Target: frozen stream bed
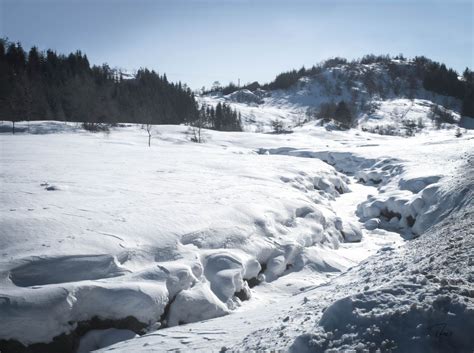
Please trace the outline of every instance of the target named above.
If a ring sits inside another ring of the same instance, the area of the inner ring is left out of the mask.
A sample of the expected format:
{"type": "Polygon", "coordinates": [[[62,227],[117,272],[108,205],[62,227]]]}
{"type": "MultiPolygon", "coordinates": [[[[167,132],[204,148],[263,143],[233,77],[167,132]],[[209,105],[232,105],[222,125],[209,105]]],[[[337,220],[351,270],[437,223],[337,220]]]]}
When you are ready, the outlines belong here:
{"type": "MultiPolygon", "coordinates": [[[[289,273],[272,282],[260,284],[252,289],[252,298],[228,316],[213,319],[201,322],[159,330],[120,344],[103,351],[126,352],[138,349],[145,352],[200,350],[198,351],[219,351],[224,348],[230,348],[241,342],[245,342],[247,336],[251,335],[258,327],[266,327],[270,322],[279,323],[283,326],[288,326],[293,310],[307,300],[308,293],[315,293],[320,285],[328,283],[351,267],[356,265],[371,255],[375,254],[381,247],[397,247],[404,243],[400,234],[380,229],[366,230],[355,215],[358,204],[370,194],[377,194],[377,188],[353,182],[350,185],[350,191],[338,197],[331,203],[333,208],[342,219],[349,220],[360,226],[363,234],[361,242],[342,243],[337,250],[317,248],[312,249],[313,264],[314,269],[306,268],[300,271],[289,273]],[[322,263],[317,259],[327,259],[327,263],[322,263]],[[328,270],[328,266],[332,266],[332,270],[328,270]],[[326,271],[322,270],[325,266],[326,271]]],[[[304,332],[296,327],[294,333],[304,332]]]]}
{"type": "MultiPolygon", "coordinates": [[[[177,350],[219,351],[224,347],[243,350],[278,348],[297,351],[327,349],[335,330],[343,331],[338,322],[320,315],[337,300],[367,292],[368,298],[345,299],[349,303],[375,302],[404,309],[408,302],[390,304],[390,300],[370,292],[416,270],[416,265],[404,274],[403,255],[413,250],[410,244],[422,244],[427,231],[454,212],[469,212],[472,202],[472,184],[467,176],[472,170],[472,135],[456,138],[441,130],[411,139],[373,135],[358,131],[329,131],[317,126],[304,126],[290,135],[204,132],[205,144],[190,143],[186,126],[158,126],[148,149],[146,133],[137,126],[114,128],[109,135],[87,133],[73,124],[39,122],[30,124],[30,134],[1,135],[0,248],[0,349],[4,352],[45,352],[88,351],[99,348],[120,352],[177,350]]],[[[448,297],[461,303],[453,309],[462,320],[472,318],[472,297],[461,298],[472,277],[463,271],[464,283],[457,282],[460,298],[448,297]]],[[[370,340],[354,329],[351,337],[338,337],[339,346],[365,346],[370,340]]],[[[350,316],[351,310],[335,305],[335,313],[357,327],[366,325],[350,316]]],[[[462,271],[469,270],[466,253],[462,253],[458,258],[462,271]]],[[[418,295],[423,296],[423,279],[415,278],[420,288],[418,295]]],[[[427,246],[422,259],[429,259],[433,250],[427,246]]],[[[402,299],[410,291],[396,287],[402,299]]],[[[460,242],[470,242],[472,234],[468,233],[460,242]]],[[[461,351],[470,343],[459,339],[461,351]]],[[[430,285],[434,293],[429,300],[441,300],[430,285]]],[[[424,311],[414,318],[425,319],[424,311]]]]}

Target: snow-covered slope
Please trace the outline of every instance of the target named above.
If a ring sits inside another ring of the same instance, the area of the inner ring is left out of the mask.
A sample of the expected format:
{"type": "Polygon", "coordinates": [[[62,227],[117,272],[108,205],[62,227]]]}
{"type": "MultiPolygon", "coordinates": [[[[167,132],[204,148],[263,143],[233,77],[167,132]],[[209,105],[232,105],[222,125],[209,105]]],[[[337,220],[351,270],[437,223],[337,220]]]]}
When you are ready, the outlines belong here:
{"type": "Polygon", "coordinates": [[[296,83],[286,89],[264,90],[259,88],[253,92],[245,88],[227,95],[217,92],[206,94],[198,97],[201,104],[214,106],[219,102],[224,102],[241,112],[244,129],[248,131],[272,131],[272,121],[280,120],[288,130],[305,122],[323,118],[321,111],[322,104],[336,104],[341,101],[347,102],[353,116],[353,124],[361,129],[383,134],[398,135],[410,135],[423,130],[432,130],[442,128],[454,128],[461,119],[460,113],[461,101],[455,98],[439,95],[424,89],[421,80],[414,77],[414,66],[412,61],[401,61],[393,59],[389,63],[357,64],[347,63],[322,68],[319,73],[301,77],[296,83]],[[399,76],[394,79],[395,72],[399,76]]]}
{"type": "MultiPolygon", "coordinates": [[[[80,351],[87,351],[141,334],[148,334],[111,347],[115,351],[160,351],[172,349],[219,351],[223,346],[246,350],[255,349],[316,347],[314,343],[328,344],[351,347],[372,342],[361,330],[368,319],[343,312],[356,328],[347,328],[350,339],[342,340],[340,322],[321,318],[321,309],[330,305],[337,299],[348,297],[344,302],[357,303],[364,299],[386,308],[391,305],[388,296],[370,292],[387,278],[399,279],[394,273],[403,267],[405,253],[417,255],[416,245],[428,260],[441,247],[422,248],[427,229],[445,219],[452,212],[468,212],[472,206],[471,181],[466,175],[472,171],[473,135],[469,132],[457,138],[451,130],[428,131],[413,138],[382,136],[357,130],[332,132],[310,122],[288,135],[204,131],[205,144],[190,143],[186,127],[157,126],[149,149],[146,133],[137,126],[115,128],[108,134],[90,134],[71,124],[31,123],[30,132],[38,134],[1,135],[1,172],[0,249],[0,346],[3,352],[19,352],[25,344],[38,351],[73,351],[81,341],[80,351]],[[368,292],[365,298],[357,297],[359,290],[368,292]]],[[[458,276],[464,278],[460,294],[465,306],[456,306],[456,321],[472,318],[472,297],[462,291],[473,280],[466,265],[458,276]]],[[[419,283],[417,295],[426,294],[428,299],[418,301],[423,308],[438,300],[437,288],[419,283]]],[[[447,256],[467,258],[461,247],[443,248],[447,256]]],[[[392,305],[404,311],[406,303],[402,297],[392,305]]],[[[402,296],[411,296],[410,286],[399,290],[402,296]]],[[[335,304],[333,311],[347,310],[347,306],[335,304]]],[[[409,271],[416,270],[415,259],[409,261],[409,271]]],[[[443,264],[426,269],[428,276],[443,264]]],[[[464,240],[468,246],[472,235],[466,232],[464,240]]],[[[441,227],[433,240],[446,234],[441,227]]],[[[461,348],[472,341],[460,341],[461,348]]]]}
{"type": "Polygon", "coordinates": [[[450,192],[464,194],[464,200],[450,217],[433,227],[423,236],[400,247],[384,247],[374,256],[348,271],[328,284],[299,295],[299,303],[266,326],[250,334],[240,343],[233,347],[244,350],[272,347],[288,348],[290,352],[320,352],[328,350],[340,351],[351,350],[417,352],[470,352],[474,346],[474,341],[471,333],[474,329],[474,302],[472,294],[473,273],[472,268],[472,250],[474,245],[473,222],[474,217],[473,198],[473,169],[462,175],[468,180],[452,181],[450,192]],[[285,324],[284,316],[290,318],[285,324]]]}

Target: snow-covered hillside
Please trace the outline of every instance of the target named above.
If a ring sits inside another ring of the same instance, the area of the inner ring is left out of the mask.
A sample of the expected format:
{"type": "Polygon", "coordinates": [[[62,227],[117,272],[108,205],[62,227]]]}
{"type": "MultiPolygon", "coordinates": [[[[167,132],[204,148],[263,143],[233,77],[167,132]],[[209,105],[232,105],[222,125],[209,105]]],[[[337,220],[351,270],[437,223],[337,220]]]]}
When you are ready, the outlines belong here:
{"type": "MultiPolygon", "coordinates": [[[[467,351],[474,346],[467,333],[473,320],[472,265],[468,252],[472,245],[472,176],[474,139],[470,130],[457,138],[453,130],[431,130],[414,138],[378,135],[358,130],[330,131],[314,122],[295,128],[292,134],[233,133],[204,131],[205,144],[191,143],[186,126],[155,126],[151,149],[147,146],[147,133],[138,126],[112,128],[110,134],[91,134],[72,124],[40,122],[30,124],[29,133],[1,135],[0,286],[0,348],[2,352],[41,351],[88,351],[129,339],[109,348],[118,352],[179,350],[218,351],[225,348],[242,350],[283,349],[318,351],[332,347],[357,348],[383,345],[373,337],[393,320],[410,320],[410,327],[398,336],[387,333],[387,348],[412,336],[420,336],[418,344],[433,343],[437,335],[425,332],[427,323],[447,322],[452,335],[445,340],[446,347],[467,351]],[[452,212],[463,219],[455,232],[455,218],[445,222],[452,212]],[[438,223],[436,231],[425,232],[438,223]]],[[[273,105],[275,113],[287,117],[288,110],[273,105]]]]}
{"type": "MultiPolygon", "coordinates": [[[[382,134],[399,135],[412,135],[418,132],[443,128],[454,129],[461,120],[461,101],[453,97],[440,95],[424,89],[422,81],[413,74],[416,69],[412,61],[402,61],[393,59],[388,62],[366,64],[358,63],[348,63],[325,66],[315,74],[304,75],[294,84],[286,89],[258,89],[251,91],[245,88],[226,95],[219,92],[209,93],[199,97],[200,103],[205,105],[214,106],[219,102],[230,104],[242,114],[242,123],[246,131],[272,131],[272,121],[280,120],[288,130],[307,121],[333,117],[324,115],[321,111],[323,104],[336,104],[342,100],[349,105],[353,118],[353,125],[361,129],[382,134]]],[[[470,124],[473,118],[467,118],[466,126],[470,124]]]]}

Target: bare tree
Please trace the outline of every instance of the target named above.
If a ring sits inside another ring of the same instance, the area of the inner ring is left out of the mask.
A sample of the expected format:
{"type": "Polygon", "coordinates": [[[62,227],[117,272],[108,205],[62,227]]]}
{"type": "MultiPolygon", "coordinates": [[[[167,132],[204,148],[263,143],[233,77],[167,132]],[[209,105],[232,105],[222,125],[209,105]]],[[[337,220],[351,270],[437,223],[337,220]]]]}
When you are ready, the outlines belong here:
{"type": "Polygon", "coordinates": [[[147,132],[148,136],[148,146],[151,147],[151,139],[154,131],[153,130],[153,122],[158,121],[154,119],[153,118],[153,114],[150,109],[151,108],[143,106],[139,108],[139,115],[143,121],[142,129],[143,129],[147,132]]]}
{"type": "Polygon", "coordinates": [[[152,127],[154,127],[150,124],[146,124],[146,127],[145,127],[148,134],[148,146],[151,147],[151,143],[152,131],[152,127]]]}
{"type": "Polygon", "coordinates": [[[201,143],[203,142],[201,136],[201,126],[199,125],[194,125],[192,126],[191,127],[191,131],[192,135],[190,139],[192,142],[201,143]]]}
{"type": "Polygon", "coordinates": [[[191,119],[189,119],[190,130],[189,128],[188,133],[193,135],[189,138],[193,142],[199,143],[203,143],[204,139],[202,137],[202,129],[205,128],[208,122],[208,119],[206,111],[208,109],[207,105],[203,104],[201,107],[195,120],[191,119]]]}
{"type": "Polygon", "coordinates": [[[193,136],[191,137],[191,141],[198,143],[202,143],[203,141],[201,134],[201,130],[205,127],[206,119],[204,109],[202,109],[199,113],[198,118],[191,124],[192,128],[193,136]]]}

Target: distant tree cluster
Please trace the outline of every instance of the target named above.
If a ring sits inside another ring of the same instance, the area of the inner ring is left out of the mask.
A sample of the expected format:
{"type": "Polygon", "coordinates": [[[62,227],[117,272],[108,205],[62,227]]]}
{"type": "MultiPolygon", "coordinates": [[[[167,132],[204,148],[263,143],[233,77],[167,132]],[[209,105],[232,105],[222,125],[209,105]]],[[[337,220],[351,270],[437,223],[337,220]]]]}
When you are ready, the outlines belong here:
{"type": "Polygon", "coordinates": [[[168,82],[166,75],[160,75],[153,71],[141,68],[132,78],[125,78],[121,71],[111,69],[108,65],[91,66],[86,56],[79,51],[66,55],[59,55],[50,49],[43,53],[34,46],[27,54],[19,43],[12,43],[0,38],[0,119],[13,121],[26,120],[52,120],[86,122],[91,129],[95,123],[117,123],[121,122],[149,124],[177,124],[197,120],[199,113],[196,100],[190,89],[180,83],[175,84],[168,82]]]}
{"type": "Polygon", "coordinates": [[[345,101],[341,101],[337,104],[333,102],[321,103],[319,111],[316,116],[327,121],[331,120],[337,123],[340,127],[345,128],[350,128],[353,122],[353,117],[351,112],[348,106],[345,101]]]}
{"type": "Polygon", "coordinates": [[[220,92],[225,95],[230,94],[236,91],[243,89],[247,89],[251,91],[254,91],[260,88],[264,88],[256,81],[252,82],[253,83],[248,83],[242,86],[237,86],[234,82],[230,82],[227,86],[222,86],[219,81],[215,81],[210,89],[206,89],[204,86],[202,89],[202,93],[205,94],[220,92]]]}
{"type": "Polygon", "coordinates": [[[208,105],[202,105],[199,111],[199,123],[204,127],[217,130],[224,131],[242,131],[241,118],[241,114],[235,110],[232,109],[228,104],[219,102],[215,107],[208,105]]]}
{"type": "Polygon", "coordinates": [[[451,96],[462,100],[462,105],[461,114],[474,117],[474,89],[473,72],[466,68],[463,74],[463,80],[459,79],[458,74],[455,70],[449,69],[443,64],[431,61],[423,57],[417,57],[415,60],[415,65],[423,67],[423,87],[427,90],[446,96],[451,96]]]}
{"type": "Polygon", "coordinates": [[[232,93],[240,89],[237,85],[232,82],[230,82],[228,86],[222,88],[222,93],[225,95],[232,93]]]}
{"type": "Polygon", "coordinates": [[[449,124],[453,124],[456,122],[455,118],[450,111],[436,104],[434,104],[430,109],[430,114],[429,112],[428,117],[432,119],[435,123],[437,128],[441,128],[442,124],[445,123],[449,124]]]}
{"type": "Polygon", "coordinates": [[[232,82],[225,86],[213,86],[212,90],[205,91],[204,89],[204,93],[209,93],[218,91],[225,95],[229,94],[241,89],[247,89],[251,91],[254,91],[258,89],[272,90],[281,89],[286,89],[290,87],[298,81],[301,77],[311,75],[315,75],[322,72],[322,68],[317,66],[313,66],[312,68],[306,70],[303,66],[300,70],[292,70],[287,72],[279,73],[276,77],[272,82],[262,85],[257,81],[252,82],[240,87],[236,85],[232,82]]]}
{"type": "Polygon", "coordinates": [[[311,76],[319,74],[326,68],[334,67],[338,65],[342,65],[347,63],[346,59],[338,57],[327,60],[320,64],[313,66],[307,70],[304,66],[298,70],[292,70],[278,74],[272,82],[262,85],[261,85],[256,81],[240,87],[231,82],[226,86],[214,85],[212,89],[203,93],[209,93],[219,91],[226,95],[234,92],[240,89],[247,89],[251,91],[254,91],[259,88],[268,90],[285,89],[289,88],[301,78],[305,76],[311,76]]]}
{"type": "Polygon", "coordinates": [[[453,96],[460,99],[464,99],[464,82],[458,79],[458,74],[454,69],[449,69],[443,64],[431,61],[423,57],[417,57],[415,60],[415,64],[420,67],[419,69],[423,74],[423,84],[424,88],[442,95],[453,96]]]}
{"type": "Polygon", "coordinates": [[[272,90],[281,89],[286,89],[290,87],[298,81],[300,77],[303,77],[303,72],[306,72],[306,70],[303,66],[299,71],[295,70],[290,70],[292,71],[285,72],[278,74],[274,80],[264,87],[272,90]]]}

